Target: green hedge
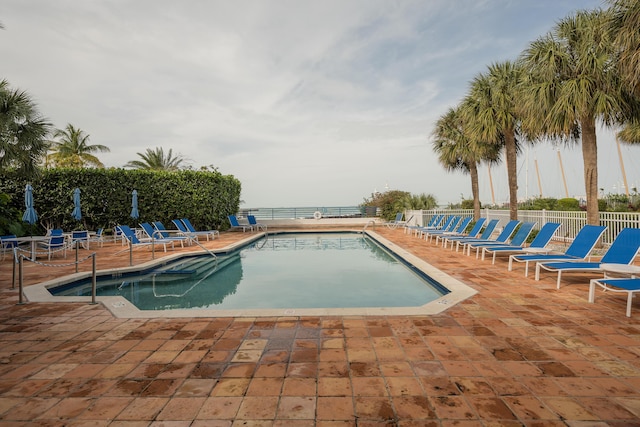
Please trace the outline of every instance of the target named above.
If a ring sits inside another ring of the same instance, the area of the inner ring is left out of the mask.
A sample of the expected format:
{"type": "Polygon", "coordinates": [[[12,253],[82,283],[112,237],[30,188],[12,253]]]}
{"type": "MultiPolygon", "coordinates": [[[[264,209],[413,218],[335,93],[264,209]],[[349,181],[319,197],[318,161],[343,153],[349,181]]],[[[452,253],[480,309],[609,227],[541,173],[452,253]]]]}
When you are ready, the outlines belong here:
{"type": "MultiPolygon", "coordinates": [[[[140,222],[162,221],[168,228],[174,228],[171,219],[186,217],[199,229],[228,229],[227,215],[237,213],[240,201],[241,184],[235,177],[214,171],[181,171],[173,172],[117,169],[48,169],[38,178],[30,181],[33,187],[34,204],[39,216],[38,233],[50,228],[61,228],[65,230],[84,229],[94,230],[101,227],[109,230],[120,223],[136,226],[140,222]],[[76,221],[71,215],[73,208],[73,190],[80,187],[81,197],[82,221],[76,221]],[[136,220],[130,217],[132,192],[137,189],[140,217],[136,220]]],[[[24,212],[24,192],[27,181],[13,172],[2,171],[0,175],[0,193],[6,193],[10,196],[9,209],[14,208],[20,212],[24,212]]]]}

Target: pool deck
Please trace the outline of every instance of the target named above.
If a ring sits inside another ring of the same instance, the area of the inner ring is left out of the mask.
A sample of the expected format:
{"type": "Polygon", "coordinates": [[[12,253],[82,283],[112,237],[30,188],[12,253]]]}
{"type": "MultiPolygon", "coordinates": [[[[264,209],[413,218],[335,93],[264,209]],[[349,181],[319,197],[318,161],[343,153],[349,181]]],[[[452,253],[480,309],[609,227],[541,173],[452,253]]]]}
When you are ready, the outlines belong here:
{"type": "MultiPolygon", "coordinates": [[[[521,264],[509,273],[504,258],[493,264],[440,248],[403,232],[377,226],[374,231],[479,292],[460,303],[436,315],[143,318],[117,318],[101,304],[75,303],[18,303],[17,289],[11,289],[11,260],[0,261],[0,426],[292,426],[344,427],[357,426],[640,426],[640,303],[634,302],[631,319],[625,316],[626,296],[597,294],[596,305],[587,302],[589,274],[567,274],[559,291],[555,287],[555,275],[543,274],[540,281],[524,277],[521,264]]],[[[54,267],[25,263],[25,286],[74,272],[75,266],[54,267]]],[[[130,260],[118,242],[96,249],[98,269],[128,266],[130,260]]],[[[248,237],[249,233],[233,232],[207,244],[209,248],[222,248],[248,237]]],[[[152,255],[143,248],[134,252],[135,264],[150,260],[152,255]]],[[[189,251],[194,247],[167,252],[189,251]]]]}

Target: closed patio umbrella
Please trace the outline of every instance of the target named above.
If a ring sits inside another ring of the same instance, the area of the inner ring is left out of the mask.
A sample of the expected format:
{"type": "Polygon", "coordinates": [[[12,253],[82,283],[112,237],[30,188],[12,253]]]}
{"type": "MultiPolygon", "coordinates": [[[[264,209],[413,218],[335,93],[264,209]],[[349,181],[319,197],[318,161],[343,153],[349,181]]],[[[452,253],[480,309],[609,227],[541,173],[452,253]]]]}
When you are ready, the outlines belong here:
{"type": "Polygon", "coordinates": [[[25,190],[25,205],[26,209],[23,215],[22,220],[32,225],[37,221],[38,217],[37,213],[34,208],[33,193],[33,189],[31,185],[27,183],[25,190]]]}
{"type": "Polygon", "coordinates": [[[132,207],[130,215],[132,218],[136,219],[139,217],[138,206],[138,198],[137,191],[133,189],[132,196],[132,207]]]}
{"type": "Polygon", "coordinates": [[[73,198],[74,208],[72,212],[72,216],[77,220],[81,220],[82,216],[80,202],[80,196],[81,192],[79,188],[75,188],[73,195],[73,198]]]}

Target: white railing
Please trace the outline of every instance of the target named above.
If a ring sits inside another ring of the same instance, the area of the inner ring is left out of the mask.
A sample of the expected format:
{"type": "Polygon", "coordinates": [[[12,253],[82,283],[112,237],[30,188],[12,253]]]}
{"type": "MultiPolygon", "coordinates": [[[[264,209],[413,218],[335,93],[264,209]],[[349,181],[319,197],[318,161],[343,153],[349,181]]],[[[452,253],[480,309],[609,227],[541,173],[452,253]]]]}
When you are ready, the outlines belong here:
{"type": "MultiPolygon", "coordinates": [[[[557,222],[562,225],[555,236],[570,241],[586,223],[586,211],[559,211],[537,210],[518,210],[518,217],[519,221],[532,221],[537,223],[535,228],[538,229],[547,222],[557,222]]],[[[640,228],[640,212],[600,212],[600,224],[608,227],[603,236],[603,243],[610,244],[623,228],[640,228]]],[[[410,210],[405,212],[405,218],[413,217],[411,223],[415,225],[426,225],[432,216],[439,214],[469,216],[473,215],[473,209],[434,209],[432,210],[410,210]]],[[[509,210],[481,209],[481,216],[491,219],[499,219],[498,227],[502,227],[509,219],[509,210]]]]}

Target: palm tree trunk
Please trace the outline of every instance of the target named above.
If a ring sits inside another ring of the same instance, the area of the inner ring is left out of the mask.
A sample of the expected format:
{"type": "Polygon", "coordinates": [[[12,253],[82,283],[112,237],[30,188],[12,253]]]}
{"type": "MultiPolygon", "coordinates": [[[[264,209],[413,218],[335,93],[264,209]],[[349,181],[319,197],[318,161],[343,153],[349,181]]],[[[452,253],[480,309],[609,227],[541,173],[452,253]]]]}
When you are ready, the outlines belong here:
{"type": "Polygon", "coordinates": [[[515,133],[514,129],[506,129],[504,134],[505,140],[505,150],[507,166],[509,193],[510,220],[518,220],[518,208],[517,191],[518,187],[517,180],[517,153],[516,148],[515,133]]]}
{"type": "Polygon", "coordinates": [[[474,213],[474,220],[477,221],[480,217],[480,211],[479,186],[478,172],[476,163],[470,162],[468,166],[471,179],[472,195],[473,199],[474,213]]]}
{"type": "Polygon", "coordinates": [[[592,118],[588,118],[581,121],[582,139],[582,148],[584,168],[584,175],[585,189],[587,201],[587,224],[592,225],[599,225],[598,190],[597,152],[597,143],[595,122],[592,118]]]}

